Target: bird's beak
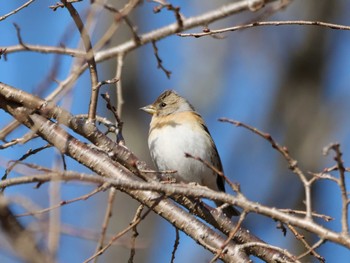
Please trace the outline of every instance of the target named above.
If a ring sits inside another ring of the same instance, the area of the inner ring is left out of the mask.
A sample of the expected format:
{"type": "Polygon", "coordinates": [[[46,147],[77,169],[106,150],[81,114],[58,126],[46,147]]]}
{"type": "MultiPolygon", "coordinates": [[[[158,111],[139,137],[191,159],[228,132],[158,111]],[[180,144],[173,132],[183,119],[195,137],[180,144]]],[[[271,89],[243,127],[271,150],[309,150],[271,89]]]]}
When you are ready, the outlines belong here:
{"type": "Polygon", "coordinates": [[[155,107],[151,104],[152,105],[148,105],[144,107],[140,108],[140,110],[142,110],[152,115],[156,113],[156,111],[155,107]]]}

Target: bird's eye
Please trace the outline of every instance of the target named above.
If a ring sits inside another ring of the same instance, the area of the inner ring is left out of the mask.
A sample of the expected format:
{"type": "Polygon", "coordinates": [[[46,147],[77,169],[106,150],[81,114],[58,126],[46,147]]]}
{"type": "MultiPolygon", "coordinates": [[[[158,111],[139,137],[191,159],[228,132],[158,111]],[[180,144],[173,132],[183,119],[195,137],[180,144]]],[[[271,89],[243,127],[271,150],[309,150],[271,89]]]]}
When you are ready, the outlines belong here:
{"type": "Polygon", "coordinates": [[[160,104],[160,107],[164,108],[167,104],[163,102],[160,104]]]}

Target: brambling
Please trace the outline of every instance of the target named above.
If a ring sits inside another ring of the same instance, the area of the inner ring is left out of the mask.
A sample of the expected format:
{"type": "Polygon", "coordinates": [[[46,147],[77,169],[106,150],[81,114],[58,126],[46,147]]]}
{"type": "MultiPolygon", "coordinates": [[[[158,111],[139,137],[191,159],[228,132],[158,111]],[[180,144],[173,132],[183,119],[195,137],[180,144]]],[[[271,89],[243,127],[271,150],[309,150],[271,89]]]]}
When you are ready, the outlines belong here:
{"type": "MultiPolygon", "coordinates": [[[[219,171],[223,171],[221,161],[215,144],[201,116],[196,112],[194,108],[187,100],[171,90],[167,90],[160,95],[153,104],[140,108],[144,111],[152,115],[149,132],[148,143],[151,157],[159,172],[172,170],[176,171],[174,177],[176,181],[185,182],[194,182],[207,187],[213,190],[225,192],[225,182],[223,177],[217,174],[203,163],[195,159],[186,157],[186,153],[199,158],[209,163],[219,171]]],[[[226,206],[223,211],[228,216],[239,215],[238,210],[231,206],[226,206]]],[[[216,202],[216,206],[220,206],[224,203],[216,202]]]]}

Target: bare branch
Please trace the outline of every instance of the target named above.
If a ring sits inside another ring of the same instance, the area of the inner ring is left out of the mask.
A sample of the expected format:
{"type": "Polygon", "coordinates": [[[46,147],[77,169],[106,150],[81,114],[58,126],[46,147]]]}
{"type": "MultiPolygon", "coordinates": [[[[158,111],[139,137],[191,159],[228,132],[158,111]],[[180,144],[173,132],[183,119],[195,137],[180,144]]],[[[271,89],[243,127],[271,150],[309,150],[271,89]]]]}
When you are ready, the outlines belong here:
{"type": "Polygon", "coordinates": [[[272,137],[270,134],[262,132],[256,128],[243,123],[238,121],[232,120],[225,118],[220,118],[219,121],[223,122],[227,122],[232,124],[236,126],[245,128],[258,135],[269,142],[274,149],[275,149],[282,155],[289,165],[289,169],[295,174],[299,177],[304,186],[305,195],[306,217],[308,220],[312,220],[312,212],[311,191],[311,184],[314,182],[311,178],[310,182],[306,177],[302,170],[299,168],[297,160],[293,159],[290,155],[288,149],[284,146],[279,145],[272,137]]]}
{"type": "Polygon", "coordinates": [[[35,1],[36,0],[30,0],[28,1],[21,6],[15,9],[7,14],[6,14],[2,16],[0,16],[0,21],[4,20],[10,16],[16,14],[16,13],[30,5],[31,3],[35,1]]]}
{"type": "Polygon", "coordinates": [[[240,25],[235,26],[221,29],[213,30],[206,29],[205,32],[199,33],[179,33],[176,35],[183,37],[193,37],[197,38],[205,36],[211,36],[227,32],[231,32],[239,30],[257,27],[262,26],[272,26],[295,25],[299,25],[316,26],[325,27],[329,29],[344,30],[350,30],[350,26],[343,25],[323,22],[319,21],[310,21],[298,20],[296,21],[263,21],[259,22],[259,21],[246,24],[240,25]]]}
{"type": "Polygon", "coordinates": [[[21,36],[20,31],[20,27],[15,23],[13,23],[14,26],[16,30],[17,38],[19,42],[19,43],[24,49],[28,50],[28,47],[24,43],[21,36]]]}
{"type": "Polygon", "coordinates": [[[145,215],[140,216],[141,211],[142,213],[143,206],[141,205],[138,210],[137,210],[134,218],[131,224],[126,228],[114,236],[113,237],[107,245],[105,246],[92,256],[83,262],[86,263],[90,261],[100,255],[104,253],[113,243],[116,240],[124,235],[129,231],[138,225],[138,224],[153,210],[149,209],[143,214],[145,215]]]}
{"type": "Polygon", "coordinates": [[[184,17],[180,12],[180,7],[176,6],[176,7],[169,3],[164,0],[154,0],[152,1],[160,4],[154,8],[154,12],[156,13],[160,12],[163,8],[165,8],[170,11],[174,12],[175,16],[178,26],[178,31],[182,31],[181,30],[183,26],[183,21],[184,17]]]}
{"type": "Polygon", "coordinates": [[[179,231],[176,227],[175,229],[175,239],[173,248],[172,253],[171,259],[170,263],[174,263],[175,258],[176,254],[176,252],[180,243],[180,236],[179,231]]]}
{"type": "MultiPolygon", "coordinates": [[[[116,189],[115,188],[111,188],[109,192],[108,201],[104,219],[102,225],[101,230],[100,237],[95,250],[95,254],[96,254],[103,248],[106,236],[107,230],[110,220],[112,216],[112,211],[116,193],[116,189]]],[[[97,258],[99,257],[95,257],[94,260],[95,263],[97,262],[97,258]]]]}
{"type": "MultiPolygon", "coordinates": [[[[117,58],[116,78],[116,79],[120,80],[116,83],[116,89],[117,107],[117,116],[119,116],[120,117],[122,113],[122,107],[124,103],[123,97],[122,86],[122,82],[121,78],[122,76],[122,72],[124,61],[124,54],[120,54],[117,58]]],[[[116,117],[117,125],[119,125],[119,122],[117,118],[116,117]]]]}
{"type": "Polygon", "coordinates": [[[89,66],[88,67],[90,72],[91,82],[92,94],[91,92],[89,111],[88,113],[90,122],[94,123],[96,118],[96,113],[98,97],[98,79],[96,63],[94,53],[89,35],[78,13],[74,7],[69,1],[65,0],[60,0],[68,10],[78,29],[85,47],[86,53],[86,59],[89,66]]]}
{"type": "Polygon", "coordinates": [[[137,225],[139,224],[135,224],[138,220],[142,220],[141,218],[141,214],[144,208],[144,205],[140,205],[137,210],[133,219],[130,223],[130,225],[134,225],[132,228],[131,246],[130,255],[129,260],[128,258],[128,263],[133,263],[134,258],[135,254],[136,238],[137,238],[139,234],[137,230],[137,225]]]}
{"type": "Polygon", "coordinates": [[[0,225],[2,232],[9,241],[13,248],[19,256],[27,262],[34,263],[40,263],[53,262],[50,258],[38,248],[36,240],[28,230],[24,228],[14,215],[8,206],[7,200],[0,194],[0,225]]]}
{"type": "Polygon", "coordinates": [[[346,170],[344,166],[344,162],[342,158],[342,152],[341,152],[339,143],[335,143],[333,144],[332,144],[326,148],[325,153],[327,153],[331,150],[335,151],[336,157],[335,155],[334,159],[336,162],[340,177],[338,183],[341,191],[342,201],[342,217],[341,221],[342,225],[342,231],[345,235],[349,233],[348,209],[349,205],[349,201],[346,184],[345,177],[345,172],[346,170]]]}
{"type": "Polygon", "coordinates": [[[117,124],[116,135],[117,139],[117,143],[121,145],[125,145],[125,141],[122,134],[123,128],[123,123],[120,118],[116,108],[113,106],[110,100],[110,97],[108,93],[106,93],[101,95],[103,98],[107,103],[107,109],[109,109],[113,114],[116,120],[117,124]]]}
{"type": "Polygon", "coordinates": [[[160,57],[158,53],[158,49],[156,45],[156,42],[154,41],[152,41],[152,45],[154,50],[155,58],[156,56],[157,64],[158,64],[157,67],[163,70],[166,75],[168,79],[170,79],[171,73],[172,72],[168,70],[163,66],[162,62],[162,59],[160,57]]]}

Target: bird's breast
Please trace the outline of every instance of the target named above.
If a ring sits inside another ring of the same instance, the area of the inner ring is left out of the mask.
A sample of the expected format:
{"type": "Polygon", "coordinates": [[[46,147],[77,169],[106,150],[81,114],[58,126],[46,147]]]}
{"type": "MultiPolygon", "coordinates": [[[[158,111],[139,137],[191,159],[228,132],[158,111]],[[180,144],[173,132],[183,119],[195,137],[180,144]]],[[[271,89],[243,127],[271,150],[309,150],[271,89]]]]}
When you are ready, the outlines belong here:
{"type": "Polygon", "coordinates": [[[182,119],[177,118],[179,121],[173,118],[164,118],[160,121],[156,119],[152,121],[148,142],[151,156],[156,166],[159,171],[175,170],[182,181],[195,182],[203,184],[203,178],[207,176],[215,177],[212,171],[211,171],[202,163],[197,160],[185,157],[185,153],[188,153],[194,156],[199,157],[207,161],[211,161],[212,147],[210,136],[205,132],[201,126],[201,123],[192,121],[186,121],[186,116],[182,119]]]}

